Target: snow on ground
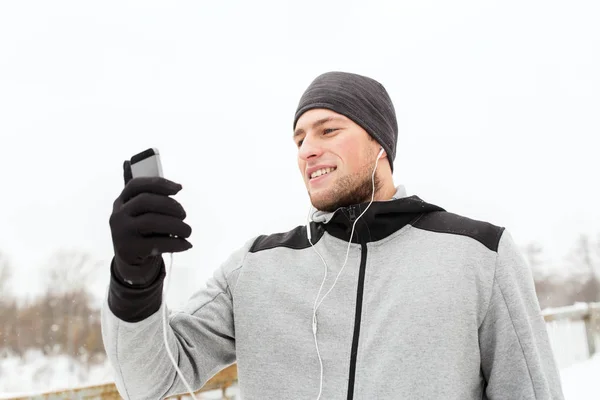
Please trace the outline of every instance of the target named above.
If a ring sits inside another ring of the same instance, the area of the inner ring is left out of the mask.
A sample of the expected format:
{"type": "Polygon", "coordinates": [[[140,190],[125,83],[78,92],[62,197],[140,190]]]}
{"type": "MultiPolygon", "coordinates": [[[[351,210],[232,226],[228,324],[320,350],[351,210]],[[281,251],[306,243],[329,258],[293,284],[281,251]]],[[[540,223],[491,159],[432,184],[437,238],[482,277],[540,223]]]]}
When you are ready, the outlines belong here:
{"type": "MultiPolygon", "coordinates": [[[[9,356],[0,359],[0,394],[11,393],[38,392],[65,389],[70,387],[104,383],[113,381],[113,369],[107,361],[101,364],[88,367],[66,356],[45,356],[40,350],[29,350],[23,357],[9,356]]],[[[0,395],[0,397],[8,397],[5,395],[0,395]]]]}
{"type": "MultiPolygon", "coordinates": [[[[0,398],[16,397],[28,393],[36,393],[88,385],[100,384],[113,381],[113,370],[107,361],[101,364],[87,368],[65,356],[48,357],[37,351],[30,351],[23,357],[8,356],[0,360],[0,398]]],[[[592,358],[561,369],[561,379],[566,400],[600,400],[600,353],[592,358]]],[[[219,392],[211,392],[202,397],[206,399],[220,399],[219,392]]],[[[238,395],[237,388],[232,388],[228,391],[228,395],[238,395]]]]}
{"type": "MultiPolygon", "coordinates": [[[[31,396],[46,392],[90,385],[94,385],[114,382],[112,367],[107,360],[100,364],[88,367],[66,356],[46,356],[40,351],[29,350],[23,357],[0,354],[0,399],[31,396]]],[[[210,391],[198,397],[203,400],[221,399],[221,391],[210,391]]],[[[237,388],[233,387],[227,391],[227,395],[234,396],[238,395],[237,388]]]]}
{"type": "Polygon", "coordinates": [[[565,400],[596,400],[600,399],[600,354],[596,354],[593,358],[583,361],[561,370],[561,379],[565,396],[565,400]]]}

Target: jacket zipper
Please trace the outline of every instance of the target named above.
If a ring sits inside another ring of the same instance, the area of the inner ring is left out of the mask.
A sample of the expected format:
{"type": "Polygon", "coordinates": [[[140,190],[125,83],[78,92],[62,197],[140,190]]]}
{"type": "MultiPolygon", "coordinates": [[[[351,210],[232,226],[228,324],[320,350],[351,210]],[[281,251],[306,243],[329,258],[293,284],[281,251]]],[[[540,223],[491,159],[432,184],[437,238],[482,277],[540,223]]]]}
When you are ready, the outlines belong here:
{"type": "MultiPolygon", "coordinates": [[[[354,395],[354,387],[356,368],[357,356],[360,332],[361,319],[362,313],[362,308],[364,285],[366,267],[367,251],[366,243],[362,240],[360,240],[361,248],[361,260],[359,270],[355,315],[354,329],[351,352],[347,397],[348,400],[352,400],[354,395]]],[[[354,208],[350,207],[349,213],[351,221],[353,222],[356,216],[354,208]]]]}
{"type": "Polygon", "coordinates": [[[354,207],[350,206],[348,211],[349,213],[349,217],[351,222],[354,222],[356,215],[354,207]]]}

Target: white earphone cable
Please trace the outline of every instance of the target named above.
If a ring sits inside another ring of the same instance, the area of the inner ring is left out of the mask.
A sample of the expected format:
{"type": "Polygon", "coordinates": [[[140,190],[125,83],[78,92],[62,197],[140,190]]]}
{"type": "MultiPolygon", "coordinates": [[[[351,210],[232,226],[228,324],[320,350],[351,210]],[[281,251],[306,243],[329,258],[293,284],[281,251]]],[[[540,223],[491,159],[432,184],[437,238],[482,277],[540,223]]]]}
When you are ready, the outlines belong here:
{"type": "MultiPolygon", "coordinates": [[[[322,392],[323,378],[323,366],[317,339],[317,326],[316,317],[317,301],[327,277],[328,268],[326,263],[324,259],[314,246],[311,239],[309,237],[309,242],[314,250],[321,259],[324,265],[325,273],[318,293],[313,306],[312,327],[313,334],[317,353],[320,366],[320,383],[318,399],[320,398],[322,392]]],[[[310,225],[308,224],[306,229],[310,229],[310,225]]]]}
{"type": "MultiPolygon", "coordinates": [[[[332,291],[347,263],[355,226],[358,221],[366,212],[374,200],[375,186],[374,176],[377,168],[379,157],[383,153],[383,148],[376,160],[372,175],[372,195],[371,200],[365,209],[353,223],[346,254],[345,260],[331,287],[318,304],[317,303],[319,297],[324,284],[326,280],[328,267],[325,261],[312,242],[310,235],[310,231],[308,231],[308,239],[313,249],[321,259],[325,267],[325,274],[318,293],[315,299],[315,304],[313,307],[312,328],[317,354],[320,366],[320,385],[317,400],[320,400],[323,384],[323,364],[318,345],[317,334],[317,318],[316,314],[318,309],[327,295],[332,291]]],[[[307,227],[307,230],[310,230],[310,207],[309,212],[307,227]]]]}
{"type": "Polygon", "coordinates": [[[163,293],[163,334],[164,344],[170,359],[179,376],[180,376],[193,400],[197,400],[192,389],[187,381],[183,375],[177,364],[168,344],[167,331],[168,318],[167,314],[166,295],[168,291],[170,280],[171,272],[173,264],[173,255],[174,254],[170,253],[170,262],[166,272],[166,278],[165,287],[163,293]]]}

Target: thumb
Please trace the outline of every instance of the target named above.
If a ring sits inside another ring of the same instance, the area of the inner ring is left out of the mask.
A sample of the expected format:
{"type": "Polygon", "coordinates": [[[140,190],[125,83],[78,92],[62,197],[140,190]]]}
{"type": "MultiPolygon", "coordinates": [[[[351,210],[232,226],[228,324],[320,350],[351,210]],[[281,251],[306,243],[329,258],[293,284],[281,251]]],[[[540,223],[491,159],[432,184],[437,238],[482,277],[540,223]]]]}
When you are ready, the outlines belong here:
{"type": "Polygon", "coordinates": [[[127,185],[127,184],[132,178],[131,164],[129,160],[125,160],[123,164],[124,184],[127,185]]]}

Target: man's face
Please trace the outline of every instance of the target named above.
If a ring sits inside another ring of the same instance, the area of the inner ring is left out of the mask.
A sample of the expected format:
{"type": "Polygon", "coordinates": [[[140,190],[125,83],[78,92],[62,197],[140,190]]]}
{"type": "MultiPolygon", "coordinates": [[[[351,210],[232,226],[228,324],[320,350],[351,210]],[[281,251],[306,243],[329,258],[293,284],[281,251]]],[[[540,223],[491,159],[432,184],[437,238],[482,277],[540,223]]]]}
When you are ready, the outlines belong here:
{"type": "MultiPolygon", "coordinates": [[[[327,109],[314,109],[306,112],[299,118],[294,134],[294,140],[298,148],[298,165],[314,208],[324,211],[334,211],[338,208],[358,203],[370,201],[372,193],[372,175],[380,145],[361,127],[346,117],[327,109]]],[[[380,185],[376,174],[375,179],[376,191],[380,185]]]]}

